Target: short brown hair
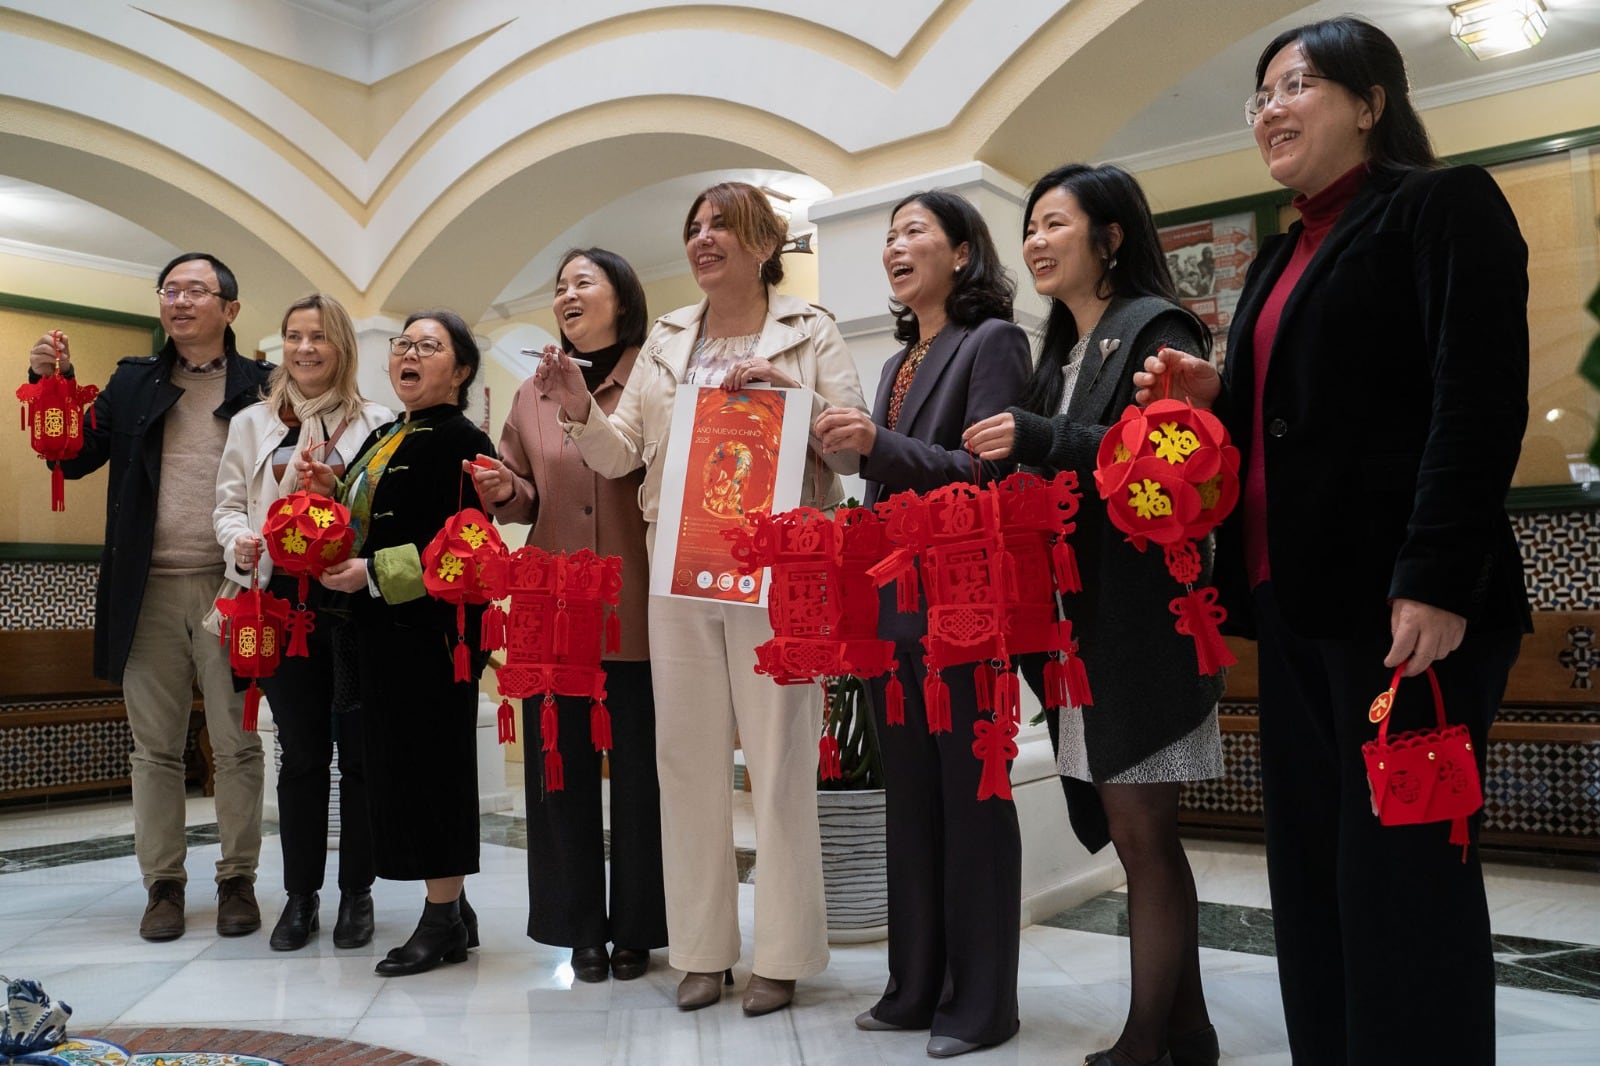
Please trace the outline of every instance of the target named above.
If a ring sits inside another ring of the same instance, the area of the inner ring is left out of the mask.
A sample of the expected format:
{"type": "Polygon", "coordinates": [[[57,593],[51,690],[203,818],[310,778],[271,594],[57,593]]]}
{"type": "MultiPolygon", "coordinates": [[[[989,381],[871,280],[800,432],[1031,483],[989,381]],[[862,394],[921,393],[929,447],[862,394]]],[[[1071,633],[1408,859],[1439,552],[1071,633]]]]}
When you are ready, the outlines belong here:
{"type": "Polygon", "coordinates": [[[770,245],[772,252],[761,266],[760,278],[765,285],[777,285],[785,275],[780,253],[787,238],[787,225],[775,212],[766,196],[760,189],[743,182],[725,182],[711,186],[698,195],[689,208],[683,228],[683,239],[686,245],[690,239],[689,230],[701,205],[709,202],[744,248],[753,254],[758,254],[770,245]]]}

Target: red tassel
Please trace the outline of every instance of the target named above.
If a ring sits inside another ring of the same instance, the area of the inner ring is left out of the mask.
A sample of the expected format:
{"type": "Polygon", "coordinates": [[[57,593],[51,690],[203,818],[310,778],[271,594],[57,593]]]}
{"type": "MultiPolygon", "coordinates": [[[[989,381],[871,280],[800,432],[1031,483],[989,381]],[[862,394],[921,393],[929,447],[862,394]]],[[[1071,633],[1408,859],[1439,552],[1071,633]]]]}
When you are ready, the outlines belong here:
{"type": "Polygon", "coordinates": [[[1199,673],[1207,676],[1216,674],[1224,667],[1234,665],[1237,660],[1222,638],[1218,627],[1227,617],[1226,610],[1217,603],[1217,592],[1215,588],[1206,587],[1198,590],[1190,589],[1182,596],[1171,601],[1168,608],[1178,617],[1174,627],[1178,633],[1192,637],[1195,646],[1199,673]]]}
{"type": "Polygon", "coordinates": [[[256,681],[252,679],[245,693],[242,727],[246,732],[256,732],[258,727],[260,693],[256,681]]]}
{"type": "Polygon", "coordinates": [[[1020,716],[1020,688],[1017,676],[1013,669],[1006,669],[997,674],[994,690],[994,712],[997,718],[1002,717],[1017,720],[1020,716]]]}
{"type": "Polygon", "coordinates": [[[506,648],[506,616],[504,610],[497,605],[491,604],[485,612],[480,627],[480,650],[493,651],[506,648]]]}
{"type": "Polygon", "coordinates": [[[64,493],[64,474],[59,463],[51,465],[51,487],[52,491],[51,508],[52,512],[64,512],[65,508],[64,493]]]}
{"type": "Polygon", "coordinates": [[[981,662],[974,670],[974,682],[977,706],[980,713],[990,713],[994,710],[993,691],[995,680],[995,675],[993,670],[987,662],[981,662]]]}
{"type": "Polygon", "coordinates": [[[1070,705],[1065,668],[1056,653],[1051,653],[1044,666],[1043,673],[1043,701],[1048,709],[1064,709],[1070,705]]]}
{"type": "Polygon", "coordinates": [[[948,687],[937,670],[932,670],[927,675],[924,682],[924,695],[928,729],[930,734],[952,731],[952,727],[948,687]]]}
{"type": "Polygon", "coordinates": [[[829,734],[823,734],[819,741],[819,775],[823,781],[842,780],[842,773],[841,756],[836,738],[829,734]]]}
{"type": "Polygon", "coordinates": [[[297,589],[297,602],[300,607],[304,608],[308,597],[309,587],[309,576],[305,574],[301,574],[298,578],[297,589]]]}
{"type": "Polygon", "coordinates": [[[543,751],[551,752],[556,750],[559,731],[559,723],[557,711],[557,705],[551,693],[547,691],[541,704],[540,719],[541,746],[543,751]]]}
{"type": "Polygon", "coordinates": [[[471,680],[470,661],[470,651],[464,639],[459,637],[453,653],[454,667],[453,680],[457,682],[466,682],[471,680]]]}
{"type": "Polygon", "coordinates": [[[309,657],[308,636],[315,628],[314,614],[301,603],[301,606],[291,609],[286,624],[289,634],[289,640],[284,655],[291,657],[309,657]]]}
{"type": "Polygon", "coordinates": [[[592,745],[596,752],[610,751],[613,746],[611,716],[604,702],[597,701],[592,704],[590,719],[592,745]]]}
{"type": "Polygon", "coordinates": [[[1013,798],[1007,763],[1018,755],[1018,749],[1014,739],[1018,730],[1018,723],[1010,718],[993,721],[979,719],[974,725],[973,754],[981,760],[982,766],[977,795],[979,801],[992,797],[1008,801],[1013,798]]]}
{"type": "Polygon", "coordinates": [[[1080,707],[1093,706],[1094,702],[1090,688],[1085,665],[1082,659],[1068,651],[1063,661],[1064,679],[1066,696],[1070,704],[1080,707]]]}
{"type": "Polygon", "coordinates": [[[554,651],[557,656],[563,656],[568,653],[570,624],[567,612],[564,605],[558,607],[554,623],[554,651]]]}
{"type": "Polygon", "coordinates": [[[605,624],[605,653],[615,653],[621,651],[621,632],[620,619],[617,611],[613,608],[608,612],[605,624]]]}
{"type": "Polygon", "coordinates": [[[564,768],[561,753],[555,750],[546,750],[544,757],[544,779],[546,792],[564,791],[564,768]]]}
{"type": "Polygon", "coordinates": [[[91,405],[88,409],[88,414],[91,427],[92,428],[97,430],[97,418],[95,412],[95,408],[91,405]]]}
{"type": "Polygon", "coordinates": [[[27,402],[23,402],[20,409],[21,419],[21,424],[20,428],[24,431],[30,431],[30,424],[29,411],[27,402]]]}
{"type": "Polygon", "coordinates": [[[888,725],[903,725],[905,720],[904,707],[904,690],[896,669],[892,672],[886,688],[886,716],[888,725]]]}
{"type": "Polygon", "coordinates": [[[1061,593],[1082,591],[1082,582],[1073,547],[1064,537],[1058,537],[1052,546],[1051,557],[1056,591],[1061,593]]]}
{"type": "Polygon", "coordinates": [[[1461,861],[1464,865],[1467,860],[1470,838],[1468,831],[1468,822],[1466,816],[1460,816],[1452,819],[1449,840],[1450,844],[1459,846],[1461,850],[1461,861]]]}
{"type": "Polygon", "coordinates": [[[501,745],[516,741],[515,712],[508,699],[503,698],[497,711],[498,741],[501,745]]]}

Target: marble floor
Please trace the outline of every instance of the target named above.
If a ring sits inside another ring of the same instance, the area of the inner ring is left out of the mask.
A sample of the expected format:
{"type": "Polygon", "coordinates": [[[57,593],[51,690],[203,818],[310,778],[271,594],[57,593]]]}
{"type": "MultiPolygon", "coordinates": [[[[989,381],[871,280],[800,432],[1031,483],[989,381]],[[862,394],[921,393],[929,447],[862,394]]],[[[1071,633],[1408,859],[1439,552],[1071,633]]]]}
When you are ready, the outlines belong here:
{"type": "MultiPolygon", "coordinates": [[[[189,933],[170,944],[145,944],[134,931],[145,899],[131,852],[131,811],[126,801],[79,803],[39,810],[0,810],[0,973],[34,978],[75,1008],[71,1031],[88,1036],[111,1026],[189,1025],[268,1029],[356,1040],[428,1055],[455,1066],[496,1063],[668,1063],[853,1064],[927,1062],[922,1033],[860,1033],[850,1019],[874,1002],[886,976],[883,944],[838,946],[826,973],[801,983],[794,1008],[758,1019],[744,1018],[735,995],[707,1011],[684,1014],[673,1007],[676,979],[660,952],[650,973],[634,982],[574,983],[565,951],[535,944],[524,936],[526,890],[519,810],[486,818],[481,872],[468,883],[481,920],[483,945],[468,962],[407,979],[384,980],[371,973],[376,958],[409,932],[420,906],[415,886],[380,882],[375,891],[379,936],[368,949],[335,951],[326,931],[304,951],[283,954],[268,950],[266,932],[236,940],[216,937],[208,871],[218,855],[210,800],[191,799],[189,933]]],[[[1500,1063],[1510,1066],[1600,1064],[1600,875],[1496,865],[1487,875],[1503,975],[1497,1005],[1500,1063]]],[[[1121,900],[1112,893],[1022,931],[1020,967],[1021,1032],[1016,1040],[968,1059],[975,1063],[1077,1063],[1084,1051],[1110,1043],[1126,1008],[1126,941],[1118,934],[1121,900]]],[[[1194,841],[1189,847],[1204,906],[1202,964],[1226,1064],[1276,1066],[1290,1063],[1278,1003],[1262,855],[1254,846],[1194,841]]],[[[281,867],[276,836],[267,837],[258,882],[268,925],[277,915],[281,867]]],[[[748,939],[754,889],[741,886],[741,912],[748,939]]],[[[755,843],[747,811],[739,813],[740,844],[755,843]]],[[[336,900],[324,898],[324,921],[330,925],[336,900]]],[[[741,987],[748,977],[748,961],[734,971],[741,987]]]]}

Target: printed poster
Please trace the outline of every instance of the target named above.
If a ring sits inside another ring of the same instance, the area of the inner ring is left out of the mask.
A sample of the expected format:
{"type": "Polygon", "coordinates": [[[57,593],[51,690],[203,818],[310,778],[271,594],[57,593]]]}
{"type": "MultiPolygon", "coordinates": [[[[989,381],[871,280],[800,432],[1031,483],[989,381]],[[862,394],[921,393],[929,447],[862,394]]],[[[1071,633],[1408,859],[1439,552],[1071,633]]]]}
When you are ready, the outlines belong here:
{"type": "Polygon", "coordinates": [[[747,513],[775,513],[798,507],[804,477],[812,398],[810,390],[755,387],[729,393],[720,387],[678,386],[664,466],[651,594],[765,606],[770,578],[765,568],[751,575],[740,574],[722,530],[741,527],[747,513]]]}
{"type": "Polygon", "coordinates": [[[1205,323],[1215,338],[1214,357],[1220,367],[1226,352],[1226,338],[1247,270],[1257,251],[1256,219],[1253,213],[1245,212],[1197,222],[1160,228],[1159,237],[1181,302],[1205,323]]]}

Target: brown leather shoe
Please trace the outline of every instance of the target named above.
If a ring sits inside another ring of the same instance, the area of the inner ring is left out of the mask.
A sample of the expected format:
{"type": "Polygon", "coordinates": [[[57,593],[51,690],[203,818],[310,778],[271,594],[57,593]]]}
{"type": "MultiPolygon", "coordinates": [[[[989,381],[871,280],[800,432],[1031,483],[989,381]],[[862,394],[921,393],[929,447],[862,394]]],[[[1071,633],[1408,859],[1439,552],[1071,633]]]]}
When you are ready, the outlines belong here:
{"type": "Polygon", "coordinates": [[[181,937],[185,931],[184,905],[185,899],[185,887],[182,882],[172,879],[161,879],[154,882],[148,890],[148,902],[139,927],[139,934],[143,939],[154,942],[169,941],[181,937]]]}
{"type": "Polygon", "coordinates": [[[748,1016],[759,1016],[787,1007],[793,1000],[796,983],[794,979],[778,980],[752,974],[743,999],[743,1011],[748,1016]]]}
{"type": "Polygon", "coordinates": [[[696,1010],[712,1005],[721,999],[723,986],[732,984],[732,974],[730,969],[720,973],[712,972],[708,973],[688,972],[677,987],[677,1006],[684,1011],[696,1010]]]}
{"type": "Polygon", "coordinates": [[[250,879],[242,875],[223,879],[217,886],[217,931],[220,936],[229,937],[243,936],[258,930],[261,925],[261,916],[250,879]]]}

